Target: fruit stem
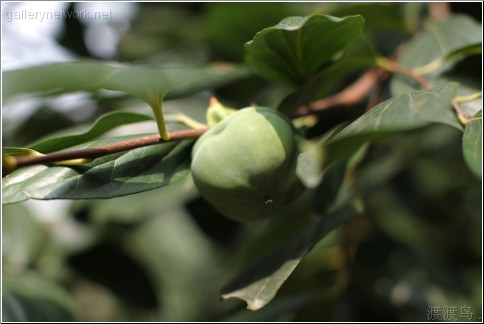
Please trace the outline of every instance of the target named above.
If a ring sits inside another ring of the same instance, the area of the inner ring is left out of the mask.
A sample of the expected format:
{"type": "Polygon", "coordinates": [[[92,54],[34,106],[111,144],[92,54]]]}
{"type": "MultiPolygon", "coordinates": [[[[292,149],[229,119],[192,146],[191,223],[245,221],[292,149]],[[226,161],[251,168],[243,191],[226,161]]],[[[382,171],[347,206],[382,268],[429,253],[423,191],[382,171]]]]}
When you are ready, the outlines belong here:
{"type": "Polygon", "coordinates": [[[162,109],[162,96],[158,95],[154,91],[150,91],[148,94],[147,98],[147,102],[150,106],[155,116],[155,118],[159,132],[160,136],[164,141],[168,141],[170,139],[170,135],[167,131],[162,109]]]}

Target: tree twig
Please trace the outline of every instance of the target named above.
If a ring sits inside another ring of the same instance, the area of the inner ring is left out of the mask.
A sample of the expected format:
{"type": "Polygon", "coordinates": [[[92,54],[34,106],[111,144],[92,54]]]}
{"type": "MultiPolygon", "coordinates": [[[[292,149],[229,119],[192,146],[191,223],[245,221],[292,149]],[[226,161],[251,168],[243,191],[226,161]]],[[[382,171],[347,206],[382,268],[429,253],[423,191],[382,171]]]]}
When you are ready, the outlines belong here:
{"type": "Polygon", "coordinates": [[[390,72],[398,73],[403,75],[419,83],[423,88],[428,89],[432,88],[432,84],[427,80],[421,76],[417,74],[412,70],[405,67],[392,60],[382,57],[378,57],[376,60],[376,64],[380,67],[390,72]]]}
{"type": "Polygon", "coordinates": [[[375,84],[388,75],[388,73],[379,67],[370,69],[352,84],[335,95],[312,102],[308,105],[304,105],[296,109],[290,116],[292,118],[296,118],[320,112],[330,108],[342,106],[352,106],[364,100],[370,91],[375,85],[375,84]]]}
{"type": "Polygon", "coordinates": [[[16,167],[20,167],[38,164],[52,163],[53,162],[77,159],[81,158],[92,159],[111,154],[133,149],[146,146],[170,142],[196,138],[202,135],[207,129],[193,129],[174,131],[170,133],[171,136],[169,140],[162,140],[159,134],[146,136],[142,137],[115,143],[78,150],[63,152],[58,152],[36,157],[16,157],[16,167]]]}

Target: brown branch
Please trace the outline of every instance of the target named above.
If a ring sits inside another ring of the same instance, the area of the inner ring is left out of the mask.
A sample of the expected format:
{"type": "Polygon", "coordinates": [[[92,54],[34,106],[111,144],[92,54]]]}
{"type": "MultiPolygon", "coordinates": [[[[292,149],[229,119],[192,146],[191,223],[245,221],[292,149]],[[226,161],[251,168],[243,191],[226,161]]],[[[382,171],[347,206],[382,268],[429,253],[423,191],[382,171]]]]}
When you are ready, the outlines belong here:
{"type": "Polygon", "coordinates": [[[429,81],[422,77],[418,75],[411,70],[399,65],[396,62],[390,61],[395,64],[393,65],[395,69],[394,71],[398,73],[406,76],[414,80],[420,84],[423,88],[428,89],[432,88],[432,84],[429,81]]]}
{"type": "Polygon", "coordinates": [[[342,107],[355,105],[365,99],[373,87],[383,78],[387,78],[388,73],[379,67],[375,67],[366,72],[352,84],[335,95],[312,102],[308,105],[304,105],[296,109],[290,116],[291,118],[295,118],[317,113],[330,108],[337,107],[342,107]]]}
{"type": "Polygon", "coordinates": [[[392,60],[382,57],[376,59],[376,64],[382,68],[390,72],[401,74],[415,81],[420,84],[423,88],[428,89],[432,88],[432,84],[427,80],[421,76],[417,74],[412,70],[403,66],[392,60]]]}
{"type": "MultiPolygon", "coordinates": [[[[364,100],[377,83],[388,77],[390,72],[401,74],[419,83],[423,88],[428,89],[432,88],[432,84],[427,80],[410,69],[400,65],[395,61],[380,56],[376,61],[377,66],[367,71],[358,79],[352,84],[335,95],[324,98],[299,107],[295,111],[288,116],[292,118],[296,118],[320,112],[330,108],[352,106],[364,100]]],[[[374,101],[370,107],[375,105],[374,101]]]]}
{"type": "Polygon", "coordinates": [[[116,143],[115,143],[72,151],[51,153],[43,156],[35,157],[16,157],[16,167],[20,167],[38,164],[42,164],[68,160],[78,159],[83,158],[88,159],[92,159],[111,154],[146,146],[181,140],[196,138],[202,135],[207,129],[187,129],[189,130],[172,131],[170,139],[166,141],[161,139],[159,134],[146,136],[116,143]]]}

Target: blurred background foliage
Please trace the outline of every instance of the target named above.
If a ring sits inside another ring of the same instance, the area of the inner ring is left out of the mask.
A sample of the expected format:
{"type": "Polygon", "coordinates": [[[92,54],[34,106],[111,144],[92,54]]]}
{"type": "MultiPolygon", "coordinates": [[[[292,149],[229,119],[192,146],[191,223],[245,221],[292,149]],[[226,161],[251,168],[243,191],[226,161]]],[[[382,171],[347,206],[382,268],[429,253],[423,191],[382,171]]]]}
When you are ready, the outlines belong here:
{"type": "MultiPolygon", "coordinates": [[[[273,223],[263,222],[242,225],[224,218],[198,196],[189,178],[164,188],[134,195],[106,200],[84,201],[32,201],[2,207],[3,320],[98,321],[399,321],[427,320],[429,306],[457,306],[456,319],[463,320],[461,307],[470,306],[473,320],[480,320],[482,299],[482,184],[470,174],[462,158],[460,133],[451,127],[433,126],[401,135],[392,136],[369,147],[365,158],[353,175],[363,187],[363,212],[332,233],[313,248],[268,306],[256,312],[245,310],[245,304],[237,300],[220,301],[220,288],[241,270],[245,253],[263,241],[273,223]]],[[[323,80],[316,96],[323,97],[348,85],[366,68],[372,64],[371,51],[386,55],[394,53],[398,45],[411,37],[424,23],[428,8],[426,3],[294,3],[58,3],[51,10],[112,11],[112,20],[63,19],[22,27],[25,21],[2,22],[4,40],[2,64],[5,69],[85,57],[136,63],[171,63],[204,64],[215,61],[243,62],[243,44],[264,28],[275,24],[285,17],[320,12],[338,16],[361,14],[366,19],[365,31],[349,50],[342,62],[331,67],[331,80],[323,80]],[[34,42],[36,29],[43,37],[34,42]]],[[[137,100],[116,93],[101,92],[94,94],[74,94],[25,100],[3,109],[3,145],[23,146],[43,136],[74,127],[81,130],[102,114],[115,109],[146,110],[137,100]]],[[[292,91],[282,86],[275,86],[255,76],[239,82],[186,98],[167,101],[166,111],[181,111],[202,121],[209,96],[214,95],[234,107],[243,107],[253,102],[275,107],[292,91]]],[[[327,112],[307,136],[318,136],[342,121],[352,120],[364,111],[364,105],[327,112]]],[[[472,57],[461,62],[457,68],[467,79],[481,81],[480,58],[472,57]]],[[[479,3],[451,3],[452,11],[469,14],[482,21],[479,3]]],[[[2,3],[2,11],[33,10],[24,3],[2,3]]],[[[147,124],[116,129],[117,134],[146,131],[147,124]]]]}

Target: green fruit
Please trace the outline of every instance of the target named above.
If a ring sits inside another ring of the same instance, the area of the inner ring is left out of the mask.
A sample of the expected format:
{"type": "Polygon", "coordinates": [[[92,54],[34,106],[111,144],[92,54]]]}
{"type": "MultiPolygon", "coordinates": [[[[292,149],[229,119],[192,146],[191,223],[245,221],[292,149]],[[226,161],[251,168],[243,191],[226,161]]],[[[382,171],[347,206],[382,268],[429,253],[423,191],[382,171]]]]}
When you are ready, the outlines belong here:
{"type": "Polygon", "coordinates": [[[192,163],[191,167],[193,180],[201,195],[222,213],[228,217],[241,221],[256,220],[275,215],[281,212],[301,193],[302,185],[295,173],[297,158],[299,153],[295,139],[293,127],[286,118],[273,109],[261,107],[250,107],[238,111],[227,117],[213,127],[199,138],[192,151],[192,163]]]}

